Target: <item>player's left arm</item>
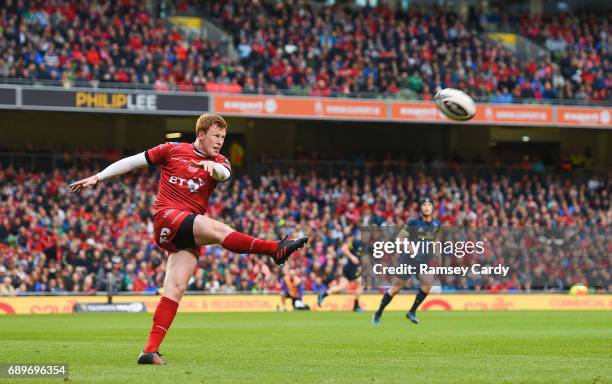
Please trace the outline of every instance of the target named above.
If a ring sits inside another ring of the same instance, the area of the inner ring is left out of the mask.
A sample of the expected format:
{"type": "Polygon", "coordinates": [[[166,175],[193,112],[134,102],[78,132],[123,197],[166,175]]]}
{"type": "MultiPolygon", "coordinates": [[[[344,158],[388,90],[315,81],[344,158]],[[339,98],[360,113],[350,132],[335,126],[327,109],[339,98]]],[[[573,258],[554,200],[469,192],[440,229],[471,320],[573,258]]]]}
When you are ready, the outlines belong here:
{"type": "Polygon", "coordinates": [[[228,159],[223,156],[218,156],[215,161],[207,160],[197,161],[192,159],[191,162],[195,165],[201,168],[207,172],[213,178],[218,181],[224,182],[228,180],[231,176],[231,166],[228,159]]]}
{"type": "Polygon", "coordinates": [[[360,264],[360,261],[358,257],[351,252],[350,248],[349,243],[344,243],[341,248],[342,253],[351,260],[352,263],[357,265],[360,264]]]}

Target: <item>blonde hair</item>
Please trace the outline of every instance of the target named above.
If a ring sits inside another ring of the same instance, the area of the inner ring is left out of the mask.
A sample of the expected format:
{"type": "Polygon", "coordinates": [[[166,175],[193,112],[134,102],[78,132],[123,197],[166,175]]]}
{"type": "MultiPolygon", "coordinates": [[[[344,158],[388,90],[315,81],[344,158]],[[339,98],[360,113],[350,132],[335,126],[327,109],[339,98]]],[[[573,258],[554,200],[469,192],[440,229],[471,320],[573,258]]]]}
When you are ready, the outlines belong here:
{"type": "Polygon", "coordinates": [[[195,131],[196,137],[200,131],[204,131],[205,135],[211,126],[216,125],[222,129],[227,130],[227,124],[223,117],[218,114],[208,112],[201,115],[198,119],[196,123],[195,131]]]}

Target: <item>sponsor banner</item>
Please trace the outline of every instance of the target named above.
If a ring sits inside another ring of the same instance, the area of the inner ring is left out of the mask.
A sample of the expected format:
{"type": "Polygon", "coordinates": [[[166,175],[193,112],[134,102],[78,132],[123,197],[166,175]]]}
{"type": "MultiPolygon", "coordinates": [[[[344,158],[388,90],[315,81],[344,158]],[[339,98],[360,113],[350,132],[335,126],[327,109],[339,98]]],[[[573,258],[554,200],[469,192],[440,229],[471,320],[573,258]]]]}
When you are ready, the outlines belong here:
{"type": "Polygon", "coordinates": [[[76,111],[80,110],[102,112],[155,113],[172,113],[192,115],[202,113],[208,109],[208,95],[189,95],[156,93],[144,91],[96,90],[33,89],[24,88],[22,92],[22,107],[26,109],[39,109],[76,111]]]}
{"type": "Polygon", "coordinates": [[[424,122],[440,122],[444,121],[449,122],[453,122],[439,111],[433,102],[432,103],[420,102],[391,102],[391,113],[392,119],[397,120],[415,121],[424,122]]]}
{"type": "Polygon", "coordinates": [[[146,307],[144,303],[140,302],[131,302],[129,303],[114,303],[110,304],[106,303],[77,303],[74,307],[74,311],[80,313],[96,313],[119,312],[129,312],[133,313],[140,312],[146,312],[146,307]]]}
{"type": "Polygon", "coordinates": [[[553,125],[554,121],[554,112],[553,107],[549,106],[509,105],[497,105],[485,103],[478,103],[476,114],[473,119],[468,122],[458,122],[450,120],[439,111],[433,102],[421,102],[417,101],[409,102],[397,102],[391,102],[391,119],[398,121],[439,122],[467,124],[516,125],[542,126],[553,125]]]}
{"type": "Polygon", "coordinates": [[[106,89],[66,89],[58,87],[34,87],[28,86],[0,87],[0,108],[13,108],[29,110],[72,111],[149,114],[165,114],[195,116],[209,110],[225,115],[237,116],[306,119],[446,123],[461,124],[465,126],[480,124],[504,126],[543,126],[612,128],[612,107],[590,107],[517,104],[503,105],[487,103],[477,103],[477,115],[468,122],[456,122],[449,119],[440,112],[432,101],[408,101],[365,99],[348,99],[231,94],[217,94],[213,92],[236,92],[235,87],[213,84],[210,93],[185,94],[177,93],[158,93],[149,91],[106,89]]]}
{"type": "MultiPolygon", "coordinates": [[[[185,295],[181,301],[180,310],[184,312],[243,312],[276,311],[280,300],[278,295],[185,295]]],[[[76,304],[107,304],[107,296],[39,296],[9,297],[0,296],[0,314],[49,314],[72,313],[76,304]]],[[[113,296],[113,304],[143,302],[147,312],[154,312],[161,296],[149,295],[139,295],[137,296],[113,296]]],[[[313,294],[312,300],[316,303],[316,299],[313,294]]]]}
{"type": "Polygon", "coordinates": [[[17,99],[16,94],[17,92],[15,88],[0,88],[0,105],[5,105],[15,107],[16,105],[17,99]]]}
{"type": "MultiPolygon", "coordinates": [[[[567,294],[430,294],[419,309],[424,310],[612,310],[612,294],[571,295],[567,294]]],[[[414,298],[414,294],[398,294],[386,309],[404,311],[412,305],[414,298]]],[[[362,306],[370,310],[376,310],[380,303],[380,296],[366,295],[361,298],[362,306]]]]}
{"type": "Polygon", "coordinates": [[[505,105],[479,104],[477,107],[477,112],[472,121],[480,123],[519,125],[549,125],[553,123],[553,110],[551,106],[505,105]]]}
{"type": "MultiPolygon", "coordinates": [[[[597,294],[573,296],[566,294],[430,294],[420,308],[424,310],[612,310],[612,294],[597,294]]],[[[184,312],[271,312],[279,310],[279,295],[238,295],[188,295],[183,297],[179,311],[184,312]]],[[[49,314],[72,313],[76,304],[106,304],[106,296],[88,296],[16,297],[0,297],[0,315],[9,314],[49,314]]],[[[304,296],[303,300],[312,310],[335,311],[351,311],[353,306],[353,296],[346,294],[329,296],[320,310],[316,305],[317,295],[309,294],[304,296]]],[[[117,296],[112,298],[115,305],[142,302],[147,312],[154,312],[161,296],[117,296]]],[[[404,311],[412,305],[414,294],[401,293],[387,306],[388,310],[404,311]]],[[[360,303],[365,310],[373,311],[378,308],[382,294],[367,294],[361,296],[360,303]]],[[[291,307],[291,300],[286,300],[287,309],[291,307]]]]}
{"type": "Polygon", "coordinates": [[[556,107],[557,115],[557,123],[561,125],[597,127],[608,128],[612,128],[612,108],[590,108],[568,107],[556,107]]]}
{"type": "Polygon", "coordinates": [[[271,96],[215,95],[213,103],[213,111],[221,114],[236,115],[282,117],[305,118],[324,118],[354,120],[386,120],[387,105],[384,101],[350,100],[343,99],[303,98],[277,97],[271,96]]]}

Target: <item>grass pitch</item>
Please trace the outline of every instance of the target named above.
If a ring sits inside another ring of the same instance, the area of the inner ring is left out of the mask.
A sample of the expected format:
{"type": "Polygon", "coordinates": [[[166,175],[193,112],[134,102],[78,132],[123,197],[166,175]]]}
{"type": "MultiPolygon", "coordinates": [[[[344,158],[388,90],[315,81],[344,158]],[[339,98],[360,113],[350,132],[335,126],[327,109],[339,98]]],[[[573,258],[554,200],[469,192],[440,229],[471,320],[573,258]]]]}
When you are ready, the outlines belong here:
{"type": "MultiPolygon", "coordinates": [[[[93,314],[10,316],[0,317],[0,363],[67,363],[71,366],[68,382],[83,383],[292,383],[603,383],[612,383],[612,312],[513,312],[419,312],[421,324],[413,325],[406,320],[401,312],[386,312],[379,327],[370,324],[371,313],[357,314],[342,312],[294,313],[228,313],[178,314],[161,350],[169,364],[163,367],[136,365],[136,359],[146,339],[152,314],[93,314]]],[[[45,382],[37,379],[18,379],[17,383],[45,382]]],[[[48,382],[62,382],[57,379],[48,382]]]]}

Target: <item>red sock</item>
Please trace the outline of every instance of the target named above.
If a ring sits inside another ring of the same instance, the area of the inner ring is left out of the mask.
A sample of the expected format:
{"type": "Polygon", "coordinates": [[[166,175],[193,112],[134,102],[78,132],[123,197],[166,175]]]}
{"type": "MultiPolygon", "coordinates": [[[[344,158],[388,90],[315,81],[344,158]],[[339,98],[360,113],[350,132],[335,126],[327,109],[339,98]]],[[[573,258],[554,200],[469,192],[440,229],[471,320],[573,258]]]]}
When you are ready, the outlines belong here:
{"type": "Polygon", "coordinates": [[[155,352],[157,351],[173,321],[177,311],[179,303],[173,300],[163,296],[159,302],[153,317],[153,325],[151,329],[148,341],[144,349],[144,352],[155,352]]]}
{"type": "Polygon", "coordinates": [[[258,239],[236,231],[231,233],[223,240],[222,245],[227,250],[238,253],[252,253],[272,256],[276,254],[278,247],[278,241],[271,241],[258,239]]]}

